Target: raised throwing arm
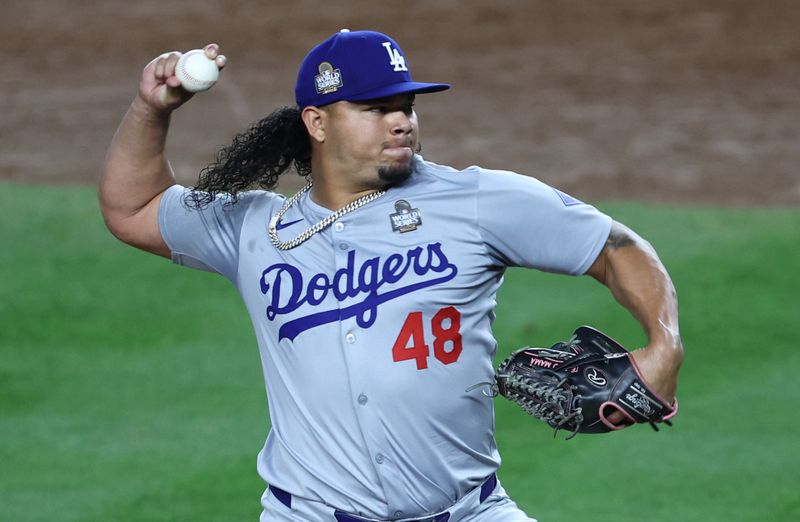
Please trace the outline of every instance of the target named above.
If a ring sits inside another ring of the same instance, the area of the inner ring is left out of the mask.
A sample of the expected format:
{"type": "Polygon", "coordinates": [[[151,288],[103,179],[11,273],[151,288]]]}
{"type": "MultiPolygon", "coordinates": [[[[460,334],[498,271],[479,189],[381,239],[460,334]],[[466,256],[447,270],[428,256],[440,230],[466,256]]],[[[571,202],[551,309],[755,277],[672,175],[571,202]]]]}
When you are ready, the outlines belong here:
{"type": "MultiPolygon", "coordinates": [[[[136,247],[169,258],[170,253],[161,236],[158,226],[158,210],[161,194],[175,182],[172,170],[165,156],[165,147],[171,113],[194,95],[180,87],[180,82],[173,72],[181,53],[172,52],[163,54],[149,63],[144,69],[140,80],[138,94],[131,104],[116,133],[108,150],[98,192],[101,210],[109,230],[122,241],[136,247]]],[[[225,57],[220,54],[217,44],[209,44],[204,48],[207,56],[215,61],[219,69],[225,66],[225,57]]]]}

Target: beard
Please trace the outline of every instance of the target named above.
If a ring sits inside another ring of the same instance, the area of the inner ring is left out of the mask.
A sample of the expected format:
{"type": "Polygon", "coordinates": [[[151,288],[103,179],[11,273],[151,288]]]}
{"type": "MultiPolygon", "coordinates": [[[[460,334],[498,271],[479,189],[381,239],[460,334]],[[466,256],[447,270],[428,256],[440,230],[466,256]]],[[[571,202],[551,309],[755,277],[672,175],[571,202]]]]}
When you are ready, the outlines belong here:
{"type": "Polygon", "coordinates": [[[412,174],[412,170],[411,161],[407,164],[387,166],[378,167],[378,176],[380,180],[388,186],[394,186],[405,182],[412,174]]]}
{"type": "Polygon", "coordinates": [[[421,143],[418,143],[414,153],[408,163],[404,164],[399,164],[388,166],[383,166],[379,167],[377,172],[380,180],[388,186],[395,186],[403,183],[410,177],[413,172],[413,165],[415,157],[421,150],[421,143]]]}

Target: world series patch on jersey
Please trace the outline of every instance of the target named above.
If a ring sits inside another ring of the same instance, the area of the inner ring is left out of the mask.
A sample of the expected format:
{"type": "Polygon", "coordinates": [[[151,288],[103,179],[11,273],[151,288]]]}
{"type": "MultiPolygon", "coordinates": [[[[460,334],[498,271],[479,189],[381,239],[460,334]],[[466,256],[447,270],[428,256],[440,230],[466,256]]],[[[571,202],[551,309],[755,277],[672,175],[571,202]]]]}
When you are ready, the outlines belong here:
{"type": "Polygon", "coordinates": [[[399,200],[395,202],[395,213],[390,215],[390,219],[392,224],[392,230],[403,233],[416,230],[422,223],[421,215],[418,208],[411,208],[411,205],[406,200],[399,200]]]}

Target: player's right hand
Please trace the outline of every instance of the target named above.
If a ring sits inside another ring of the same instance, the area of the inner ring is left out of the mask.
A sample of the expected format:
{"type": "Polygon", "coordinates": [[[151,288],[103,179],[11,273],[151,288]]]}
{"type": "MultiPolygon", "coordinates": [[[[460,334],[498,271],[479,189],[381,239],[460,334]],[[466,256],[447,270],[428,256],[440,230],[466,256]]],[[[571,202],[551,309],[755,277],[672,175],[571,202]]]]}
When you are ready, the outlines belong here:
{"type": "MultiPolygon", "coordinates": [[[[175,51],[162,54],[153,60],[144,68],[139,85],[139,97],[149,106],[159,112],[170,112],[176,109],[191,98],[194,94],[183,89],[179,80],[175,75],[176,65],[182,53],[175,51]]],[[[214,60],[218,68],[222,69],[226,63],[226,57],[219,53],[219,46],[213,42],[204,47],[205,52],[209,59],[214,60]]]]}

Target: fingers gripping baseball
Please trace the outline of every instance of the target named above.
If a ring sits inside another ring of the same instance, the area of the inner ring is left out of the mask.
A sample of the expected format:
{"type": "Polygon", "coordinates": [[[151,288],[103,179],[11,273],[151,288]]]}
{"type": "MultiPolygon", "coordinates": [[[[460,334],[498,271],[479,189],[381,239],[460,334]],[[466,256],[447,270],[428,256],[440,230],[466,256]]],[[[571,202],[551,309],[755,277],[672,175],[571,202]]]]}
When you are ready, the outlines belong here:
{"type": "MultiPolygon", "coordinates": [[[[139,86],[139,96],[149,105],[158,111],[169,112],[175,110],[192,97],[194,93],[204,89],[194,89],[190,86],[184,87],[180,79],[176,74],[176,69],[183,53],[175,51],[171,51],[163,54],[154,59],[144,68],[139,86]]],[[[227,61],[225,56],[219,53],[219,48],[217,44],[211,43],[204,47],[205,58],[219,70],[223,69],[227,61]]],[[[205,88],[209,88],[214,82],[206,83],[205,88]]]]}

